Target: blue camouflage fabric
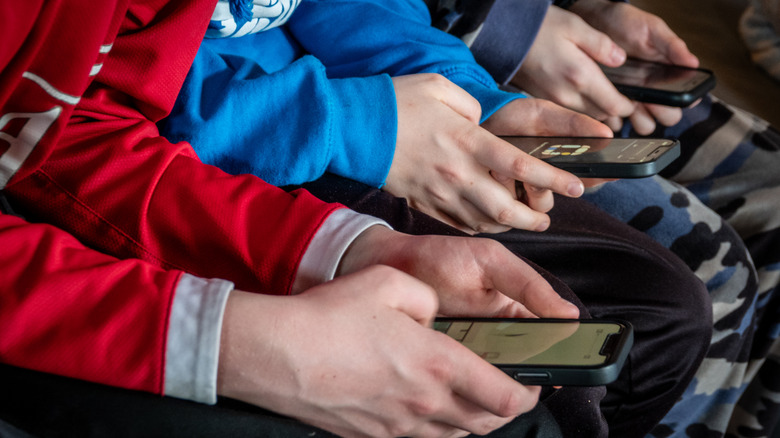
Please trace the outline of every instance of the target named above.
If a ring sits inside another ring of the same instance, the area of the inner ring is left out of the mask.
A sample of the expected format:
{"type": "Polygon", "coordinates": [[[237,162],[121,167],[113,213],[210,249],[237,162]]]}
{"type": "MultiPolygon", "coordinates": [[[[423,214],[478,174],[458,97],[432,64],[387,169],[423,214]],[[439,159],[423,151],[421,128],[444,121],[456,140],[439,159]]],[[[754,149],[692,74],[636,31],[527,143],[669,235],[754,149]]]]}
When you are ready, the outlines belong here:
{"type": "MultiPolygon", "coordinates": [[[[644,232],[676,253],[707,286],[713,301],[713,336],[706,358],[684,395],[652,433],[652,437],[770,437],[780,415],[780,347],[777,342],[780,331],[780,306],[777,290],[780,274],[780,133],[759,118],[709,96],[696,107],[685,110],[683,119],[678,125],[657,131],[653,136],[680,138],[683,155],[659,177],[636,180],[622,180],[590,190],[586,198],[610,214],[644,232]]],[[[635,134],[627,126],[623,135],[635,134]]]]}
{"type": "MultiPolygon", "coordinates": [[[[682,121],[673,127],[659,129],[650,136],[679,138],[683,154],[660,176],[635,180],[620,180],[589,190],[584,197],[611,215],[645,233],[677,254],[705,284],[712,298],[713,334],[708,353],[688,390],[650,435],[656,437],[770,437],[780,418],[780,345],[776,345],[780,332],[780,303],[776,291],[780,277],[780,134],[764,120],[708,95],[699,105],[684,110],[682,121]]],[[[499,83],[508,83],[522,59],[523,52],[515,41],[502,36],[509,30],[502,19],[490,26],[490,15],[478,10],[460,14],[483,17],[483,21],[472,22],[467,35],[455,32],[476,52],[486,52],[472,43],[486,33],[485,28],[493,28],[485,38],[491,47],[510,47],[500,55],[513,54],[513,59],[491,59],[492,52],[474,54],[479,59],[489,56],[486,67],[499,83]],[[493,63],[512,67],[504,69],[494,67],[493,63]]],[[[511,1],[497,2],[492,12],[518,11],[528,14],[528,9],[511,1]]],[[[627,124],[620,136],[637,136],[627,124]]]]}

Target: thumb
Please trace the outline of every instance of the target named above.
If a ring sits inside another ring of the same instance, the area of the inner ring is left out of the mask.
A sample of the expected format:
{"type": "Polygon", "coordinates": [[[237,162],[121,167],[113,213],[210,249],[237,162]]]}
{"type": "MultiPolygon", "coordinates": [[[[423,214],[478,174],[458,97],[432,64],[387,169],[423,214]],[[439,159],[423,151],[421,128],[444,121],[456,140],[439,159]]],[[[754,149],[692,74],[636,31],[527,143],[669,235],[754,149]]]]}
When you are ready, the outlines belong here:
{"type": "Polygon", "coordinates": [[[422,325],[430,326],[438,311],[438,298],[433,288],[412,276],[394,268],[382,265],[375,265],[360,272],[372,276],[374,286],[360,293],[372,294],[386,306],[404,313],[422,325]]]}

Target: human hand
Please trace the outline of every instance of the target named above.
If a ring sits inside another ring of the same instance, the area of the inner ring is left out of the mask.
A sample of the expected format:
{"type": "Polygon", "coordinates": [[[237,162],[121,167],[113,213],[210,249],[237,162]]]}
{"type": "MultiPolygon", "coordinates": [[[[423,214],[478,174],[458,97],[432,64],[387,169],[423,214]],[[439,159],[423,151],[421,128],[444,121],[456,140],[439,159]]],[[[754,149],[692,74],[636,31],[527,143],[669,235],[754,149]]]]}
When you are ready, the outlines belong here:
{"type": "Polygon", "coordinates": [[[595,28],[603,32],[611,38],[626,51],[628,55],[648,60],[656,61],[696,68],[699,64],[698,59],[688,49],[684,41],[676,35],[660,17],[644,11],[628,3],[614,2],[607,0],[582,0],[574,4],[570,9],[595,28]]]}
{"type": "Polygon", "coordinates": [[[543,231],[550,225],[546,212],[552,205],[552,195],[547,191],[534,198],[534,202],[523,203],[518,200],[513,181],[521,181],[531,186],[569,196],[580,196],[583,191],[582,183],[574,176],[527,155],[479,126],[481,110],[478,102],[466,92],[441,76],[432,74],[420,74],[393,78],[398,108],[398,135],[395,154],[384,189],[396,196],[405,197],[411,206],[466,232],[499,232],[514,228],[543,231]]]}
{"type": "MultiPolygon", "coordinates": [[[[561,107],[547,100],[529,98],[512,101],[500,109],[481,125],[497,136],[553,136],[596,137],[611,138],[613,134],[610,128],[592,118],[561,107]]],[[[538,211],[549,211],[553,205],[552,192],[523,182],[522,186],[517,186],[518,197],[538,211]]],[[[611,179],[584,178],[580,180],[585,187],[593,187],[613,180],[611,179]]],[[[494,179],[505,184],[509,190],[516,185],[515,181],[492,171],[494,179]]]]}
{"type": "Polygon", "coordinates": [[[258,405],[346,437],[411,437],[464,436],[468,433],[486,434],[532,408],[538,400],[539,388],[522,386],[451,338],[428,327],[436,312],[436,296],[424,284],[389,267],[375,266],[316,287],[299,295],[282,297],[232,291],[225,312],[220,349],[218,394],[258,405]]]}
{"type": "MultiPolygon", "coordinates": [[[[684,41],[676,35],[660,17],[646,12],[628,3],[605,0],[582,0],[574,4],[570,9],[595,28],[605,33],[616,43],[626,50],[627,54],[637,58],[694,68],[699,66],[698,58],[689,51],[684,41]]],[[[681,109],[651,104],[640,104],[631,119],[636,131],[642,134],[650,134],[655,128],[655,121],[667,126],[675,124],[681,119],[682,114],[681,109]]]]}
{"type": "Polygon", "coordinates": [[[434,288],[439,298],[439,310],[442,315],[455,316],[577,318],[580,312],[574,305],[560,297],[539,273],[496,241],[482,238],[426,235],[422,236],[412,236],[377,226],[368,229],[355,240],[343,256],[339,269],[339,275],[357,271],[371,265],[381,264],[397,268],[421,280],[434,288]]]}
{"type": "Polygon", "coordinates": [[[594,29],[578,16],[559,7],[550,7],[533,44],[519,70],[513,79],[513,84],[535,96],[553,101],[567,108],[587,114],[598,120],[607,121],[613,130],[619,129],[622,118],[627,117],[634,113],[636,105],[615,88],[599,67],[598,62],[613,68],[623,64],[626,58],[626,52],[606,35],[594,29]]]}

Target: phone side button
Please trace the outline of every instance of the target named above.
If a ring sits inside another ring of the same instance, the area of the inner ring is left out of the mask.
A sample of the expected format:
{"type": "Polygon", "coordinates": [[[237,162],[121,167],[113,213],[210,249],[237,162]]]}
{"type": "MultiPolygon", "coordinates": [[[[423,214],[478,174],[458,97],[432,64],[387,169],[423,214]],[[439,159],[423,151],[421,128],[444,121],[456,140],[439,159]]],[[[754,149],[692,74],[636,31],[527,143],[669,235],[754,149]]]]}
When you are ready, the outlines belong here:
{"type": "Polygon", "coordinates": [[[550,374],[546,372],[530,372],[518,371],[513,374],[514,379],[522,382],[528,384],[539,384],[546,383],[550,381],[550,374]]]}

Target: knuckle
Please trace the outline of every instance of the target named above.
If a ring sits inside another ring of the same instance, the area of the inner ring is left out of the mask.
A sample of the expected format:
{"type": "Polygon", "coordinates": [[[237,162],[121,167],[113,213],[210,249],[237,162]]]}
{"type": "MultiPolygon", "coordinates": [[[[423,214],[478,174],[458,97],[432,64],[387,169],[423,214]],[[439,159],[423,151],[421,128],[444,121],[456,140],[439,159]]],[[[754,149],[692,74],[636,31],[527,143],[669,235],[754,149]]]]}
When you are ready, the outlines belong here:
{"type": "Polygon", "coordinates": [[[446,205],[452,202],[454,197],[452,187],[456,186],[460,180],[460,176],[457,172],[449,171],[440,171],[439,177],[448,184],[437,184],[431,185],[425,188],[424,196],[428,199],[425,203],[418,199],[409,199],[411,207],[419,208],[423,205],[435,206],[440,205],[446,205]]]}
{"type": "Polygon", "coordinates": [[[450,81],[440,74],[436,73],[425,73],[421,75],[425,81],[433,86],[444,87],[449,85],[450,81]]]}
{"type": "Polygon", "coordinates": [[[481,261],[484,264],[500,263],[507,252],[508,251],[505,246],[494,239],[482,238],[478,239],[472,239],[474,253],[477,255],[476,259],[481,261]]]}
{"type": "Polygon", "coordinates": [[[581,90],[584,87],[588,80],[582,69],[576,68],[569,68],[564,72],[564,76],[577,90],[581,90]]]}
{"type": "Polygon", "coordinates": [[[537,118],[541,115],[550,110],[556,106],[553,102],[543,99],[533,99],[531,102],[530,109],[534,117],[537,118]]]}
{"type": "Polygon", "coordinates": [[[530,410],[533,406],[536,400],[530,400],[526,397],[522,397],[515,391],[511,391],[504,395],[502,399],[499,403],[496,410],[496,414],[501,417],[513,417],[530,410]]]}
{"type": "Polygon", "coordinates": [[[607,117],[614,117],[627,116],[628,114],[623,113],[620,103],[620,101],[616,100],[611,100],[602,104],[602,109],[607,117]]]}
{"type": "Polygon", "coordinates": [[[423,73],[419,75],[419,79],[424,88],[433,96],[439,96],[446,95],[449,89],[450,83],[444,76],[436,73],[423,73]]]}
{"type": "Polygon", "coordinates": [[[665,21],[661,18],[659,16],[653,15],[649,15],[647,18],[648,27],[652,29],[658,28],[662,26],[667,26],[665,21]]]}
{"type": "Polygon", "coordinates": [[[452,363],[448,360],[442,358],[442,360],[431,361],[427,363],[427,373],[431,379],[441,385],[450,383],[454,376],[454,368],[452,363]]]}
{"type": "Polygon", "coordinates": [[[531,160],[526,157],[527,156],[519,155],[510,163],[510,168],[516,180],[523,182],[530,173],[531,164],[531,160]]]}
{"type": "Polygon", "coordinates": [[[566,93],[561,90],[561,92],[557,92],[553,99],[562,106],[569,108],[573,108],[579,106],[579,100],[577,95],[573,93],[566,93]]]}
{"type": "Polygon", "coordinates": [[[589,78],[581,72],[577,72],[572,74],[570,78],[572,83],[577,90],[581,91],[585,89],[589,80],[589,78]]]}
{"type": "Polygon", "coordinates": [[[498,213],[495,219],[498,224],[505,225],[512,225],[517,216],[514,208],[510,207],[506,207],[501,209],[498,213]]]}
{"type": "Polygon", "coordinates": [[[458,168],[448,165],[441,165],[436,168],[436,172],[438,175],[446,184],[440,185],[431,185],[429,188],[430,193],[443,201],[449,200],[448,194],[453,187],[459,187],[464,184],[465,178],[462,170],[458,168]],[[450,190],[446,189],[449,185],[450,190]]]}
{"type": "Polygon", "coordinates": [[[428,395],[419,395],[409,402],[409,409],[415,416],[423,418],[428,418],[434,415],[441,410],[441,404],[435,397],[428,395]]]}
{"type": "Polygon", "coordinates": [[[487,233],[489,232],[491,228],[489,224],[482,222],[471,225],[471,228],[478,233],[487,233]]]}
{"type": "Polygon", "coordinates": [[[494,234],[504,232],[513,228],[506,225],[494,223],[479,223],[471,227],[474,231],[480,234],[494,234]]]}
{"type": "Polygon", "coordinates": [[[457,128],[452,131],[453,138],[458,148],[466,152],[471,153],[475,152],[481,143],[479,132],[476,125],[466,124],[457,128]]]}

